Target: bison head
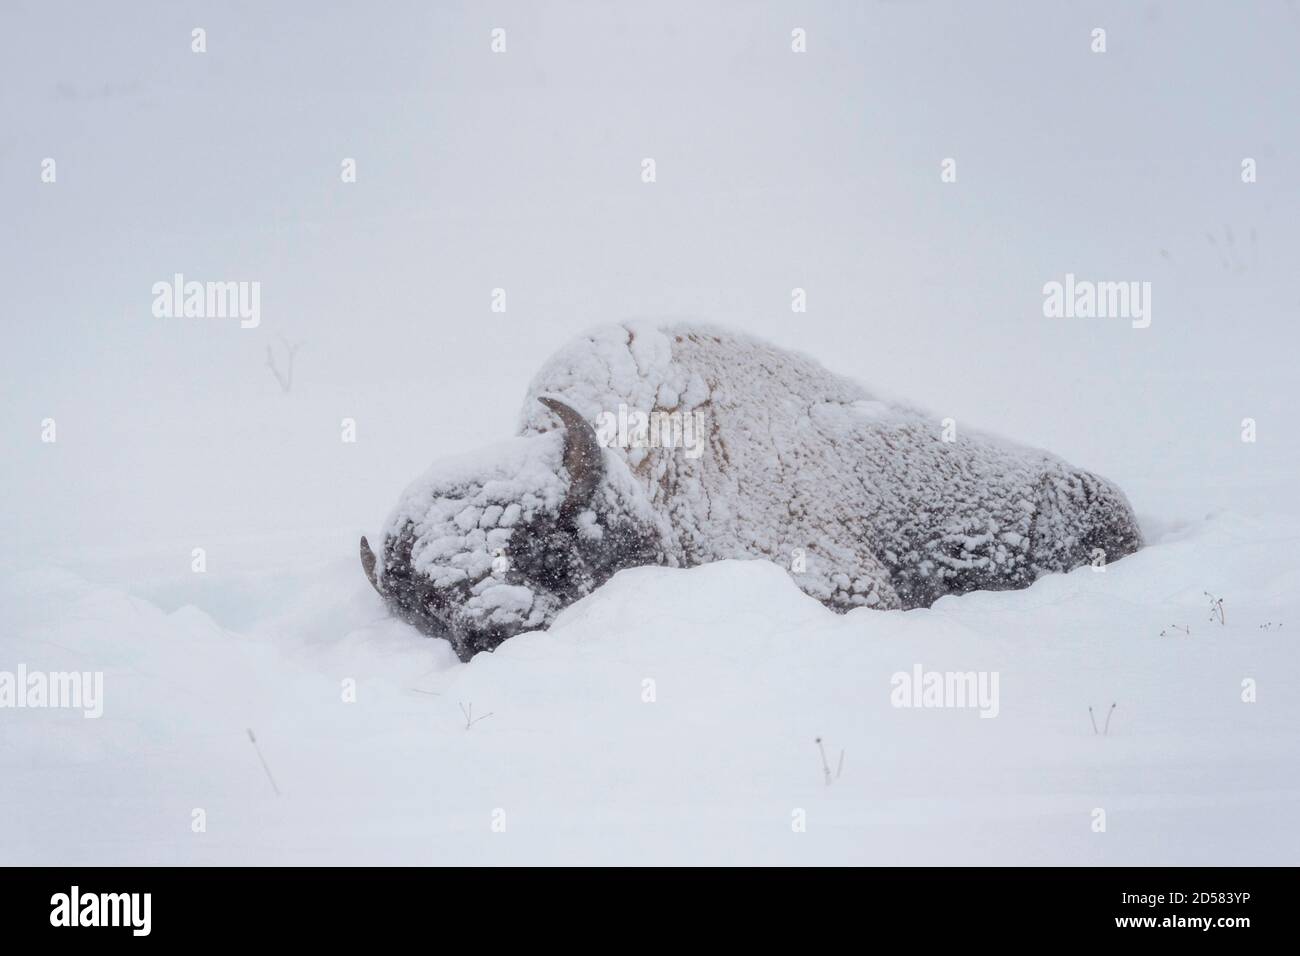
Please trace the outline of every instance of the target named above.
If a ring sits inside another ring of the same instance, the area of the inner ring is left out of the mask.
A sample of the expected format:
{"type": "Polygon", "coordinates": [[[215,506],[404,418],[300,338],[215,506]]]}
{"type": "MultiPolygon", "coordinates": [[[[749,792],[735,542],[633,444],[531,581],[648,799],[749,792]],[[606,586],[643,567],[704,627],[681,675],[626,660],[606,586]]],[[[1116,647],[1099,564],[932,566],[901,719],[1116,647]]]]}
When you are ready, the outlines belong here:
{"type": "Polygon", "coordinates": [[[360,543],[362,565],[370,582],[397,614],[428,634],[448,639],[462,661],[492,648],[520,631],[548,626],[561,609],[589,593],[622,568],[665,562],[666,530],[620,458],[604,453],[590,424],[574,409],[553,397],[538,399],[560,419],[563,429],[519,438],[488,453],[440,464],[409,488],[387,524],[380,561],[363,536],[360,543]]]}

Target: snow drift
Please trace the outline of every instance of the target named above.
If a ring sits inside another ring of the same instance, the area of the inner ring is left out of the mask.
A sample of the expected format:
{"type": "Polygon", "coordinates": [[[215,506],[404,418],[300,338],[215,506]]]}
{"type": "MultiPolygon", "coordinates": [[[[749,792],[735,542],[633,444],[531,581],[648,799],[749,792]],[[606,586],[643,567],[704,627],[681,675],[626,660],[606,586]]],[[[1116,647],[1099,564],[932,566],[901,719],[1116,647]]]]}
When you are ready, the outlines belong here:
{"type": "Polygon", "coordinates": [[[1300,609],[1300,519],[1224,514],[1193,525],[1104,570],[1046,576],[1027,589],[942,599],[926,610],[832,613],[799,591],[784,570],[764,561],[725,561],[690,569],[632,568],[559,615],[550,630],[523,634],[462,665],[445,642],[413,640],[356,573],[349,528],[318,539],[213,542],[250,562],[242,575],[186,576],[188,604],[149,579],[166,563],[147,551],[114,558],[129,587],[100,584],[108,565],[83,574],[23,566],[0,576],[0,618],[8,653],[0,669],[103,670],[103,717],[88,721],[79,710],[29,709],[0,711],[0,862],[16,865],[246,864],[939,864],[1270,865],[1300,860],[1300,701],[1293,626],[1300,609]],[[894,707],[892,677],[923,669],[999,674],[998,717],[984,720],[976,709],[894,707]],[[275,581],[274,601],[247,623],[235,623],[262,581],[275,581]],[[1209,619],[1204,589],[1226,598],[1226,625],[1209,619]],[[1118,704],[1107,735],[1093,734],[1087,707],[1103,714],[1118,704]],[[842,772],[826,785],[816,738],[821,736],[833,774],[844,751],[842,772]],[[252,728],[279,796],[246,732],[252,728]],[[1258,684],[1257,699],[1242,696],[1246,680],[1258,684]],[[1094,830],[1096,809],[1106,812],[1106,830],[1094,830]]]}

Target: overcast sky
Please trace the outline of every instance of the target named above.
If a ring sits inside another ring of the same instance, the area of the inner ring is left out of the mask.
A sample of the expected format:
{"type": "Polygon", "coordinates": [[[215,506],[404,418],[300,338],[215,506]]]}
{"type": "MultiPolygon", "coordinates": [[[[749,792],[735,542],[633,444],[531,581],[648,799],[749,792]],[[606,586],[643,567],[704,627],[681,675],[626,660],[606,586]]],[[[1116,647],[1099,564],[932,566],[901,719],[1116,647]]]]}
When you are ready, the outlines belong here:
{"type": "MultiPolygon", "coordinates": [[[[381,515],[417,462],[509,435],[529,377],[547,354],[588,325],[642,316],[703,317],[800,348],[870,387],[1070,456],[1127,484],[1141,509],[1155,505],[1143,477],[1173,458],[1195,469],[1204,449],[1254,413],[1278,440],[1295,443],[1300,244],[1300,8],[1289,2],[654,2],[67,3],[5,1],[0,8],[0,302],[6,547],[19,551],[43,534],[91,525],[106,533],[155,513],[164,527],[215,502],[248,475],[216,463],[271,455],[253,419],[292,400],[318,410],[326,433],[351,406],[388,422],[334,480],[341,516],[381,515]],[[179,272],[191,279],[260,281],[261,325],[151,316],[152,285],[179,272]],[[1042,286],[1066,274],[1152,283],[1152,322],[1044,318],[1042,286]],[[282,397],[264,359],[281,337],[301,342],[294,395],[282,397]],[[60,423],[59,468],[38,441],[45,417],[60,423]],[[790,312],[793,287],[807,289],[808,312],[790,312]],[[489,310],[495,287],[507,289],[507,312],[489,310]],[[940,163],[955,158],[957,182],[940,182],[940,163]],[[807,53],[791,52],[792,29],[806,30],[807,53]],[[1258,182],[1240,180],[1245,157],[1257,161],[1258,182]],[[357,182],[341,182],[343,159],[356,159],[357,182]],[[191,52],[193,28],[206,30],[206,53],[191,52]],[[505,29],[506,53],[491,52],[492,29],[505,29]],[[41,182],[44,159],[56,160],[57,182],[41,182]],[[657,181],[642,182],[642,159],[655,159],[657,181]],[[1106,29],[1106,52],[1092,52],[1094,27],[1106,29]]],[[[322,521],[321,506],[297,514],[290,486],[268,479],[258,506],[216,508],[225,522],[322,521]]]]}

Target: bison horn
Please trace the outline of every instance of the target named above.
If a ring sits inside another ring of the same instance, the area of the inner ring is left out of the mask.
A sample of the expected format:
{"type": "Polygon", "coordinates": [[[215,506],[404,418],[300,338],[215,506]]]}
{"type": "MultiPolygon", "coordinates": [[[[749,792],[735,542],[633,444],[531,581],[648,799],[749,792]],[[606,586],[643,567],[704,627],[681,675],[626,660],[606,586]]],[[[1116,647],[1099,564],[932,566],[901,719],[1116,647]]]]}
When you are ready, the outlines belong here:
{"type": "Polygon", "coordinates": [[[377,581],[375,570],[376,564],[376,557],[364,535],[360,540],[360,555],[362,566],[367,578],[376,591],[382,596],[384,592],[377,581]]]}
{"type": "Polygon", "coordinates": [[[549,397],[539,397],[538,401],[556,414],[565,426],[563,462],[570,479],[570,487],[562,509],[565,514],[573,515],[586,508],[604,472],[604,461],[603,452],[592,427],[576,410],[560,401],[549,397]]]}

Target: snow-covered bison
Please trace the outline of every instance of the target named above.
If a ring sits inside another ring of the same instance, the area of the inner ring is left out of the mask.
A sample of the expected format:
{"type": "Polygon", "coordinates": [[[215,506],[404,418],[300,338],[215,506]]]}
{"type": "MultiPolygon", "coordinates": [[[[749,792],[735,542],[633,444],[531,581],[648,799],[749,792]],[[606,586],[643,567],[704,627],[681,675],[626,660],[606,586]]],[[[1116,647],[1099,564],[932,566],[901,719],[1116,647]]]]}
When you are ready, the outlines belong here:
{"type": "Polygon", "coordinates": [[[952,425],[913,407],[879,399],[853,382],[830,373],[811,359],[731,331],[699,324],[632,324],[604,327],[574,341],[546,363],[527,391],[518,438],[479,454],[441,462],[408,488],[387,522],[379,556],[361,539],[361,560],[368,579],[396,613],[429,634],[447,638],[464,661],[523,630],[547,627],[563,608],[591,592],[621,569],[653,564],[686,567],[729,558],[764,558],[789,568],[799,587],[832,609],[923,607],[945,594],[1026,587],[1041,575],[1123,557],[1141,546],[1140,530],[1124,494],[1112,483],[1045,453],[952,425]]]}

